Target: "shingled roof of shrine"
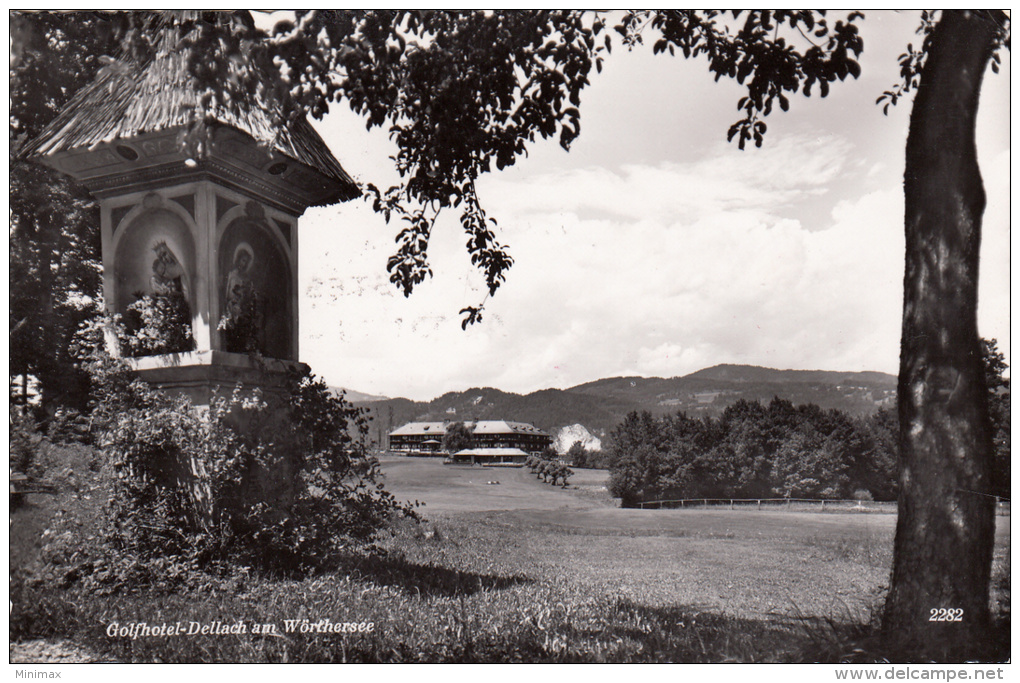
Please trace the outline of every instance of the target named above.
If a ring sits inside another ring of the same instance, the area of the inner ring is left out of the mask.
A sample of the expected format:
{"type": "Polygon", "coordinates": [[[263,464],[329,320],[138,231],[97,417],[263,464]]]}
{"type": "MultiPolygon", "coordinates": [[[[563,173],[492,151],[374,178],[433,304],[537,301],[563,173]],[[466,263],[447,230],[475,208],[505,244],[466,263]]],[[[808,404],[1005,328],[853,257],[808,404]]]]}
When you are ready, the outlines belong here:
{"type": "MultiPolygon", "coordinates": [[[[20,156],[47,156],[79,149],[88,149],[145,134],[186,127],[194,123],[200,96],[199,85],[189,71],[187,51],[179,49],[173,32],[164,30],[161,40],[157,41],[155,56],[146,64],[140,66],[126,59],[106,59],[107,63],[92,82],[77,92],[54,120],[20,151],[20,156]]],[[[231,106],[221,106],[208,113],[206,117],[238,130],[272,149],[321,173],[329,179],[336,190],[315,204],[326,205],[355,198],[360,194],[357,184],[344,169],[309,122],[303,116],[286,127],[275,124],[281,117],[273,116],[268,106],[245,107],[235,104],[231,106]]]]}

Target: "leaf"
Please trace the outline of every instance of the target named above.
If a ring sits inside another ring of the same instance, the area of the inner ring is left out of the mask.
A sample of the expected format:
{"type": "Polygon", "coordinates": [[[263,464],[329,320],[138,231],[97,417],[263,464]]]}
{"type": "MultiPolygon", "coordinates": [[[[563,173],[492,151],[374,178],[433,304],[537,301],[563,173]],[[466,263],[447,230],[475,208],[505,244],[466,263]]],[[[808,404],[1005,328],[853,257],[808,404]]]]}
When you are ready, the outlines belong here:
{"type": "Polygon", "coordinates": [[[460,310],[460,314],[465,316],[461,324],[462,330],[466,330],[467,326],[471,324],[479,323],[483,320],[481,315],[482,307],[467,307],[460,310]]]}

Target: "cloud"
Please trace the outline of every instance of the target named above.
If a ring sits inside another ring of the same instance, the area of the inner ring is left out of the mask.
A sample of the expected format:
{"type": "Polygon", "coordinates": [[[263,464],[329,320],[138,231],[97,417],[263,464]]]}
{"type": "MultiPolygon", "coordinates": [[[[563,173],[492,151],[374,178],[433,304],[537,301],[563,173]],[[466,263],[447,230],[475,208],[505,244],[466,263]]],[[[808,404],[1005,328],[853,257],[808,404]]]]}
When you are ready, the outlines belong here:
{"type": "Polygon", "coordinates": [[[822,367],[870,362],[866,367],[894,370],[902,270],[901,201],[893,194],[876,193],[839,205],[834,215],[814,217],[810,231],[801,220],[786,217],[791,204],[822,180],[829,182],[846,150],[842,144],[807,145],[785,140],[773,154],[736,166],[710,159],[704,163],[628,169],[622,176],[597,169],[532,180],[517,187],[506,185],[498,196],[515,198],[502,208],[526,226],[512,238],[521,272],[515,272],[506,296],[524,324],[524,336],[539,335],[552,348],[564,348],[575,366],[589,361],[596,376],[614,374],[681,374],[715,362],[753,362],[795,367],[812,358],[822,367]],[[851,350],[854,338],[877,327],[887,331],[881,354],[872,340],[870,354],[851,350]],[[578,326],[556,333],[556,322],[582,316],[599,322],[588,338],[578,338],[578,326]],[[792,169],[784,174],[766,172],[777,165],[792,169]],[[779,182],[786,183],[776,193],[768,190],[779,182]]]}
{"type": "MultiPolygon", "coordinates": [[[[506,284],[487,302],[484,323],[461,331],[458,309],[484,299],[484,284],[464,253],[464,237],[454,215],[446,215],[434,233],[429,250],[435,275],[406,300],[388,281],[385,265],[395,232],[363,205],[345,205],[339,212],[311,211],[302,221],[302,357],[334,383],[373,393],[428,399],[447,391],[485,385],[522,393],[552,386],[565,387],[613,375],[675,376],[727,361],[785,368],[897,371],[903,271],[903,202],[899,168],[894,163],[885,168],[844,137],[776,136],[764,149],[741,153],[721,145],[698,161],[564,169],[540,174],[515,171],[484,179],[479,190],[515,260],[506,284]]],[[[983,164],[990,200],[983,248],[981,330],[1009,350],[1009,151],[983,164]]]]}
{"type": "Polygon", "coordinates": [[[602,167],[575,169],[547,175],[528,176],[521,171],[483,179],[481,193],[495,214],[525,216],[529,213],[581,213],[638,220],[668,217],[692,220],[718,212],[734,215],[744,211],[769,211],[789,206],[826,191],[826,186],[844,171],[851,145],[839,136],[824,137],[778,136],[763,148],[737,152],[733,146],[719,142],[701,161],[684,163],[664,162],[655,166],[623,164],[618,172],[602,167]]]}
{"type": "Polygon", "coordinates": [[[352,220],[342,239],[362,246],[312,250],[310,300],[302,310],[307,352],[322,359],[343,352],[334,362],[348,385],[363,391],[428,398],[444,391],[486,384],[522,393],[550,386],[565,387],[609,375],[680,375],[720,362],[745,362],[772,366],[896,370],[902,267],[902,200],[894,193],[873,193],[839,203],[829,216],[807,216],[799,203],[840,172],[847,145],[836,139],[825,141],[781,140],[771,152],[736,163],[711,157],[700,163],[627,166],[619,174],[598,168],[488,183],[484,192],[517,261],[506,284],[488,304],[485,322],[462,332],[456,310],[483,297],[480,276],[472,271],[463,252],[463,239],[453,221],[437,230],[431,247],[436,275],[409,299],[394,295],[383,266],[389,242],[367,243],[371,230],[352,220]]]}
{"type": "Polygon", "coordinates": [[[684,374],[718,362],[743,362],[792,367],[895,369],[902,271],[901,202],[895,195],[877,193],[843,205],[826,230],[808,231],[798,222],[748,210],[735,216],[711,214],[689,223],[588,221],[558,217],[557,229],[529,232],[542,240],[517,242],[519,263],[535,264],[526,275],[556,269],[555,277],[522,279],[509,294],[524,338],[537,341],[546,349],[560,349],[562,358],[549,361],[594,376],[621,374],[664,375],[684,374]],[[557,320],[589,319],[593,324],[557,327],[557,320]],[[555,261],[542,263],[542,254],[557,254],[555,261]]]}

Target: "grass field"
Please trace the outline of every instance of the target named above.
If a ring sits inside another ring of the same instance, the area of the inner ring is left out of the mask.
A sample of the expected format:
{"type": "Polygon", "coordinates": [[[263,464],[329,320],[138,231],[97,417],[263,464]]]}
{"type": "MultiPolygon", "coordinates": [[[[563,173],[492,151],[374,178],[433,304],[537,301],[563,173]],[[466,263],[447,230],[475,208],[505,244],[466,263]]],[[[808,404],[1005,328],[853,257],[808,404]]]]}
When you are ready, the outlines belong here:
{"type": "MultiPolygon", "coordinates": [[[[578,469],[567,489],[540,482],[524,468],[445,467],[439,459],[383,457],[386,485],[399,499],[422,502],[423,524],[401,523],[380,539],[381,555],[354,558],[338,573],[297,582],[250,578],[174,595],[86,596],[19,583],[12,613],[12,640],[61,639],[87,649],[99,660],[180,662],[477,661],[666,661],[670,662],[866,660],[881,656],[861,647],[873,609],[880,604],[888,580],[895,515],[711,509],[663,510],[620,509],[604,490],[606,472],[578,469]],[[282,630],[286,619],[328,620],[374,624],[371,632],[352,634],[288,633],[208,637],[129,639],[109,637],[104,630],[111,623],[175,621],[273,623],[282,630]]],[[[1009,613],[1009,517],[998,517],[993,585],[997,611],[1009,613]]],[[[42,525],[27,525],[19,542],[31,556],[32,536],[42,525]]]]}
{"type": "MultiPolygon", "coordinates": [[[[446,467],[436,460],[393,457],[382,458],[387,488],[400,499],[424,501],[421,511],[441,533],[447,527],[470,539],[469,544],[490,548],[489,560],[553,580],[573,582],[657,607],[675,604],[752,619],[829,618],[843,622],[868,620],[888,582],[896,517],[890,514],[791,512],[784,510],[719,509],[653,510],[621,509],[607,496],[597,497],[609,477],[604,470],[577,470],[567,489],[543,483],[526,469],[446,467]]],[[[1010,518],[997,517],[997,566],[1007,561],[1010,537],[1010,518]]]]}
{"type": "MultiPolygon", "coordinates": [[[[603,470],[576,470],[570,480],[571,488],[566,489],[541,482],[524,467],[489,467],[458,465],[444,465],[441,459],[382,455],[380,461],[385,477],[386,488],[400,500],[425,502],[424,513],[473,512],[490,510],[541,509],[588,509],[594,502],[574,494],[604,488],[609,475],[603,470]]],[[[612,501],[606,493],[605,500],[612,501]]]]}

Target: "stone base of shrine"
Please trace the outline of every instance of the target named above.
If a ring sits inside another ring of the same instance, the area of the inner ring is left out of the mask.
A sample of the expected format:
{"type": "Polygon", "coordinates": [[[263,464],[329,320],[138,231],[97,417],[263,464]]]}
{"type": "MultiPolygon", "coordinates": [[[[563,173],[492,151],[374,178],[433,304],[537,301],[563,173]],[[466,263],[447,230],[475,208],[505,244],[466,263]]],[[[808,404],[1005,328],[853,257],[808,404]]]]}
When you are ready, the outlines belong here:
{"type": "Polygon", "coordinates": [[[308,366],[304,363],[259,357],[221,351],[201,351],[197,352],[167,354],[127,359],[132,369],[140,379],[167,392],[185,394],[196,407],[208,408],[214,397],[230,398],[238,386],[246,395],[255,389],[260,390],[262,397],[271,408],[288,400],[288,378],[307,371],[308,366]]]}
{"type": "MultiPolygon", "coordinates": [[[[251,396],[257,388],[267,409],[254,414],[234,404],[224,416],[225,422],[238,431],[263,438],[288,432],[290,394],[287,380],[309,369],[302,363],[217,351],[204,351],[126,359],[136,377],[165,392],[186,395],[199,413],[208,415],[209,407],[218,396],[229,400],[239,386],[242,400],[251,396]]],[[[259,500],[284,506],[291,502],[298,489],[295,473],[294,454],[285,447],[276,446],[247,476],[252,477],[259,500]]],[[[200,459],[190,462],[186,472],[176,473],[176,481],[192,481],[193,494],[211,511],[215,506],[205,473],[205,465],[200,459]]]]}

